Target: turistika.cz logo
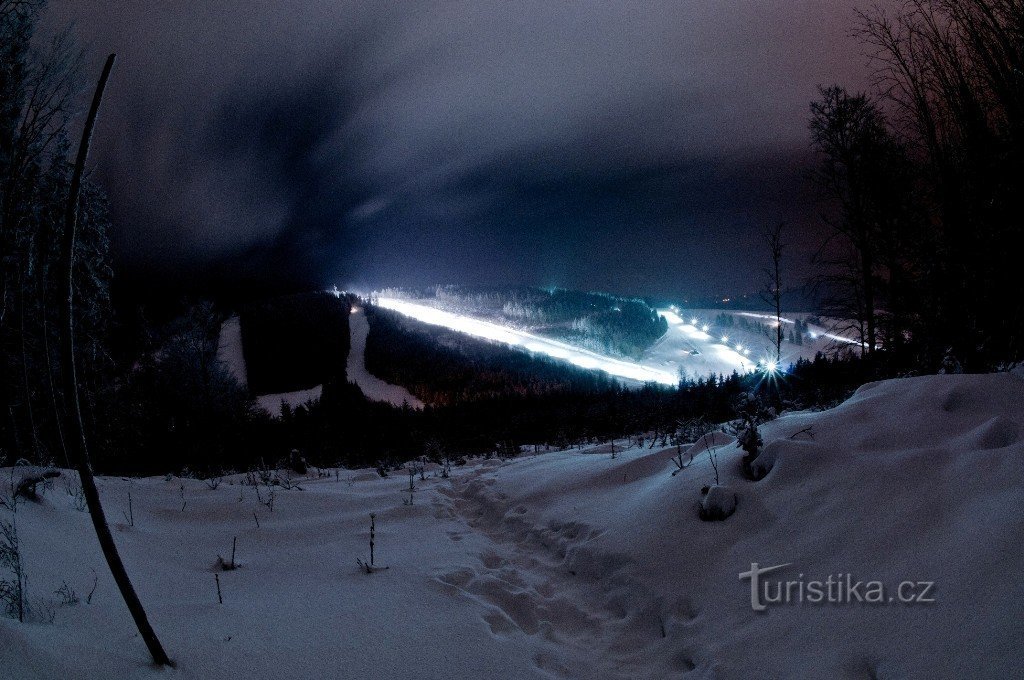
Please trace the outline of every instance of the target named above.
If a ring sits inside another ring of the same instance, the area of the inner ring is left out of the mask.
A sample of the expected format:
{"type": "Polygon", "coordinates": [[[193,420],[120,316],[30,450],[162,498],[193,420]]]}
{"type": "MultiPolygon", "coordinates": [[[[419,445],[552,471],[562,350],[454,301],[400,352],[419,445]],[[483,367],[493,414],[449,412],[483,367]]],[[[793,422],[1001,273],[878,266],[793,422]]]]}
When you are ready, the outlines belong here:
{"type": "Polygon", "coordinates": [[[934,603],[934,581],[902,581],[893,589],[888,588],[884,582],[876,580],[863,581],[855,579],[851,573],[830,574],[823,580],[808,580],[802,572],[793,580],[781,580],[774,578],[761,578],[791,566],[793,562],[764,567],[754,561],[749,570],[739,574],[739,580],[750,580],[750,607],[755,611],[766,611],[769,605],[838,604],[862,604],[875,605],[896,604],[905,605],[934,603]]]}

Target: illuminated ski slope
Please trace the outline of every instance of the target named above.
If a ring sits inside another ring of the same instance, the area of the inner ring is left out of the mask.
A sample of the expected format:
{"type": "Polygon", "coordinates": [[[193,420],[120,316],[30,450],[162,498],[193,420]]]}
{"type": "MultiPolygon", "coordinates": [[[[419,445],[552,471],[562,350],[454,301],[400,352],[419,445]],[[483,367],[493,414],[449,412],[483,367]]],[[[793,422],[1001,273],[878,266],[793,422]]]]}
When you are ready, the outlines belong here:
{"type": "MultiPolygon", "coordinates": [[[[440,326],[476,337],[499,342],[565,361],[584,368],[604,371],[615,377],[631,381],[676,385],[681,375],[693,379],[713,375],[730,375],[733,371],[744,373],[766,368],[775,370],[803,358],[812,359],[818,351],[828,351],[830,343],[857,344],[854,340],[828,332],[825,328],[812,327],[802,346],[784,343],[781,366],[774,366],[774,345],[765,334],[737,326],[725,331],[713,329],[712,321],[719,310],[680,310],[673,308],[657,310],[668,321],[668,331],[637,361],[611,357],[526,331],[408,300],[392,298],[379,298],[376,304],[427,324],[440,326]]],[[[749,312],[728,312],[761,320],[770,325],[774,316],[749,312]]],[[[782,318],[784,324],[793,324],[793,319],[782,318]]]]}
{"type": "Polygon", "coordinates": [[[378,306],[395,311],[424,323],[443,327],[477,337],[527,349],[532,352],[563,360],[584,368],[604,371],[613,376],[641,382],[655,382],[667,385],[676,385],[679,380],[677,371],[606,356],[562,342],[512,328],[404,300],[389,298],[379,298],[376,302],[378,306]]]}

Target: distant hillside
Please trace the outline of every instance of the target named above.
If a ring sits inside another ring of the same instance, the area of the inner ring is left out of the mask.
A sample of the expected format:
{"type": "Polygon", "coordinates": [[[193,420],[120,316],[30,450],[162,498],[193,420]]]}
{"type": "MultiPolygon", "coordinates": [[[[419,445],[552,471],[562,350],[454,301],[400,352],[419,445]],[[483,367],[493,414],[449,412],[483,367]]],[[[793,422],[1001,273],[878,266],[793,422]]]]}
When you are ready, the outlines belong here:
{"type": "Polygon", "coordinates": [[[428,289],[408,289],[390,288],[374,293],[379,296],[413,300],[447,310],[495,321],[606,354],[637,358],[666,332],[667,324],[647,301],[637,298],[625,298],[604,293],[575,291],[556,288],[436,286],[428,289]]]}
{"type": "Polygon", "coordinates": [[[594,392],[610,389],[615,383],[607,374],[581,368],[559,361],[436,326],[427,325],[382,308],[366,306],[366,317],[370,324],[365,353],[366,368],[374,375],[393,384],[402,385],[424,402],[436,406],[511,396],[533,396],[559,391],[594,392]]]}

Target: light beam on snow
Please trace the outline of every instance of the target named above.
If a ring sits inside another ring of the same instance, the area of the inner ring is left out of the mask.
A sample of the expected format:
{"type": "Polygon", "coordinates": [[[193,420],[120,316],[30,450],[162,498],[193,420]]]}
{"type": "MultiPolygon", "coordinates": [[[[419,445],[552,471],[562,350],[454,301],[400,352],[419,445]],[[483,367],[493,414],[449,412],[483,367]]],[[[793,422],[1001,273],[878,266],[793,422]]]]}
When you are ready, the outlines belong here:
{"type": "MultiPolygon", "coordinates": [[[[642,382],[654,382],[666,385],[677,385],[679,381],[677,373],[668,371],[626,360],[609,357],[562,342],[488,321],[477,319],[404,300],[389,298],[379,298],[376,302],[378,306],[394,311],[424,323],[443,327],[473,336],[523,348],[536,353],[563,360],[586,369],[601,370],[612,376],[642,382]]],[[[672,314],[678,321],[668,318],[666,312],[662,311],[670,324],[683,323],[681,318],[672,314]]]]}
{"type": "MultiPolygon", "coordinates": [[[[860,341],[836,334],[823,331],[819,332],[809,331],[809,335],[813,340],[821,336],[826,337],[834,341],[849,344],[860,345],[860,341]]],[[[761,314],[749,312],[735,312],[735,314],[748,317],[772,321],[776,320],[774,315],[761,314]]],[[[794,324],[794,320],[789,318],[781,317],[781,322],[785,324],[794,324]]]]}

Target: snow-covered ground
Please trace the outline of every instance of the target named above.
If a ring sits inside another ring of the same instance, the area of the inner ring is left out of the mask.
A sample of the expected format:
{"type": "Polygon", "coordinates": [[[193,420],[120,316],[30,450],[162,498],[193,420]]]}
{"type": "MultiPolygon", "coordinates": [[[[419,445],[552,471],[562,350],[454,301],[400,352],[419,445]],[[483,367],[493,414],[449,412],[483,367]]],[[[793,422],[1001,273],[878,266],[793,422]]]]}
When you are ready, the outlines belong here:
{"type": "Polygon", "coordinates": [[[408,477],[400,472],[385,480],[368,470],[301,480],[302,490],[276,488],[273,512],[237,476],[210,490],[201,480],[102,478],[99,483],[123,556],[177,670],[154,671],[103,563],[87,518],[59,479],[40,503],[19,505],[18,522],[31,597],[45,600],[66,581],[83,600],[98,576],[93,602],[56,608],[54,622],[0,620],[0,678],[302,678],[944,678],[1017,677],[1024,662],[1024,521],[1024,380],[1012,374],[921,377],[868,384],[835,410],[787,415],[763,427],[767,476],[757,483],[741,478],[736,446],[725,435],[682,455],[687,468],[673,476],[672,449],[630,449],[611,456],[607,447],[473,462],[444,479],[431,470],[408,501],[408,477]],[[753,611],[750,578],[751,565],[789,565],[761,577],[769,586],[817,581],[880,581],[891,595],[932,602],[761,602],[766,611],[753,611]],[[722,522],[701,522],[696,515],[701,487],[715,482],[709,451],[739,501],[734,515],[722,522]],[[369,513],[376,513],[376,565],[390,568],[367,575],[354,562],[367,557],[369,513]],[[219,572],[224,603],[217,604],[215,559],[229,554],[236,535],[238,570],[219,572]],[[135,527],[121,516],[132,491],[135,527]]]}
{"type": "MultiPolygon", "coordinates": [[[[722,310],[694,310],[658,309],[668,322],[668,331],[637,361],[607,356],[538,334],[436,307],[425,303],[386,297],[376,299],[376,304],[427,324],[440,326],[477,337],[519,347],[585,368],[605,371],[612,376],[636,383],[655,382],[667,385],[677,385],[680,375],[692,378],[757,370],[758,363],[772,359],[774,351],[772,342],[766,335],[737,326],[723,333],[715,333],[714,318],[722,310]]],[[[811,333],[800,346],[786,342],[783,347],[783,366],[800,358],[813,358],[816,352],[855,342],[818,327],[811,327],[811,333]]],[[[764,324],[773,323],[773,317],[763,314],[729,311],[730,314],[764,324]]],[[[783,319],[784,327],[792,326],[793,318],[783,319]]]]}
{"type": "Polygon", "coordinates": [[[388,402],[399,407],[405,403],[416,409],[423,409],[423,403],[403,387],[391,384],[374,376],[366,369],[364,360],[366,342],[369,331],[369,326],[364,310],[359,307],[354,307],[349,318],[351,343],[347,366],[347,378],[358,386],[366,397],[372,400],[388,402]]]}

